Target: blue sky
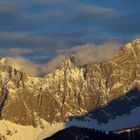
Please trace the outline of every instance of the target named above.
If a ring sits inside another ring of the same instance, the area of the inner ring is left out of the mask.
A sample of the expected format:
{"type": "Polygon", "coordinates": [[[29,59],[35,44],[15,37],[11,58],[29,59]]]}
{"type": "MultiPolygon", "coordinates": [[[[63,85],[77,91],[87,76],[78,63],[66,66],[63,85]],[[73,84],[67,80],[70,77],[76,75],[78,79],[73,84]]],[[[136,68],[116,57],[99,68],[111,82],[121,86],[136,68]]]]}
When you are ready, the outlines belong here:
{"type": "Polygon", "coordinates": [[[32,60],[38,62],[45,62],[55,57],[60,49],[65,49],[74,47],[78,45],[91,44],[102,44],[111,40],[115,40],[120,43],[125,43],[139,36],[140,32],[140,20],[139,16],[140,12],[140,0],[75,0],[1,0],[0,3],[0,57],[9,56],[21,56],[32,60]]]}

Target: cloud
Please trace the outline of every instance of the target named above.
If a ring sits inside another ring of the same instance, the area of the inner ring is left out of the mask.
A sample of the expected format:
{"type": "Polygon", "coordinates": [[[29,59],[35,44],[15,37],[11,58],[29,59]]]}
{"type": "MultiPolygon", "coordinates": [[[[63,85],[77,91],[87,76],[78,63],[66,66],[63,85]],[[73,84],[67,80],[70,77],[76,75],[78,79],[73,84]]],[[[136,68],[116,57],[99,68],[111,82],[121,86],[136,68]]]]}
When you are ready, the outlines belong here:
{"type": "Polygon", "coordinates": [[[46,36],[38,35],[27,34],[19,32],[0,32],[0,41],[4,40],[5,41],[19,41],[17,40],[21,41],[30,42],[35,42],[36,43],[40,41],[45,41],[47,39],[46,36]]]}
{"type": "Polygon", "coordinates": [[[25,31],[40,30],[49,27],[52,31],[54,28],[59,28],[61,27],[62,29],[67,28],[67,30],[69,26],[73,26],[78,23],[93,21],[97,19],[104,20],[108,20],[112,19],[112,17],[116,16],[116,11],[112,8],[105,8],[100,6],[92,5],[94,4],[90,5],[87,4],[83,5],[82,2],[77,2],[71,1],[70,6],[63,0],[43,0],[39,1],[37,0],[28,2],[28,4],[21,0],[20,2],[17,1],[14,3],[11,2],[3,4],[5,6],[1,6],[3,10],[0,12],[1,17],[0,30],[4,30],[25,31]],[[41,12],[38,11],[42,11],[38,9],[37,8],[38,5],[41,9],[40,4],[44,7],[48,5],[58,4],[56,8],[53,11],[52,8],[42,8],[46,9],[41,12]],[[30,9],[35,9],[33,13],[30,9]],[[37,7],[33,5],[37,3],[37,7]],[[61,8],[64,6],[66,8],[61,8]],[[64,10],[67,9],[67,11],[64,10]],[[75,23],[74,24],[70,24],[73,23],[75,23]]]}
{"type": "MultiPolygon", "coordinates": [[[[19,2],[23,5],[28,5],[28,6],[32,5],[33,6],[35,4],[44,6],[45,5],[46,6],[47,5],[51,6],[50,5],[60,4],[59,3],[66,1],[64,0],[31,0],[27,2],[26,0],[12,0],[14,2],[19,3],[19,2]]],[[[0,1],[4,1],[11,2],[11,0],[2,0],[0,1]]]]}
{"type": "Polygon", "coordinates": [[[20,8],[15,4],[10,3],[6,2],[6,3],[2,1],[0,1],[0,20],[1,18],[0,26],[0,30],[9,30],[10,26],[11,27],[15,28],[16,27],[16,23],[18,23],[21,13],[22,9],[21,11],[22,8],[20,8]]]}
{"type": "Polygon", "coordinates": [[[32,50],[36,49],[41,50],[41,49],[43,50],[42,52],[43,54],[45,49],[50,50],[56,51],[55,50],[57,47],[62,48],[68,46],[72,46],[77,44],[83,42],[81,38],[84,38],[85,36],[85,34],[81,32],[72,32],[64,33],[66,32],[51,33],[51,32],[47,34],[28,34],[17,32],[0,32],[0,46],[1,48],[5,47],[5,49],[8,48],[23,48],[32,50]],[[18,46],[20,47],[17,47],[18,46]]]}
{"type": "Polygon", "coordinates": [[[42,73],[43,75],[53,72],[57,67],[58,69],[58,65],[59,66],[69,58],[69,57],[65,55],[59,54],[59,55],[55,57],[55,58],[51,60],[47,63],[45,63],[42,67],[42,73]]]}
{"type": "Polygon", "coordinates": [[[43,73],[49,73],[53,71],[54,70],[65,61],[73,56],[75,56],[76,62],[76,64],[81,66],[84,65],[88,65],[96,63],[100,63],[106,60],[108,60],[115,56],[120,50],[121,46],[122,45],[115,41],[110,41],[112,42],[108,42],[101,45],[89,44],[82,45],[76,46],[70,49],[69,48],[57,50],[58,55],[53,59],[47,63],[43,65],[43,73]]]}
{"type": "Polygon", "coordinates": [[[48,36],[46,35],[38,35],[34,34],[32,35],[19,32],[0,32],[0,47],[11,48],[11,47],[14,48],[22,48],[31,49],[29,50],[33,49],[38,48],[40,49],[41,47],[46,48],[43,46],[47,46],[47,42],[49,42],[48,36]],[[18,46],[20,47],[17,47],[18,46]]]}
{"type": "Polygon", "coordinates": [[[32,76],[35,76],[40,75],[39,68],[40,66],[37,64],[36,64],[28,59],[21,57],[15,57],[11,58],[6,58],[8,59],[7,64],[9,66],[11,66],[17,69],[18,70],[19,70],[32,76]]]}
{"type": "Polygon", "coordinates": [[[127,0],[122,1],[118,0],[118,2],[110,2],[108,8],[105,3],[104,5],[96,1],[97,5],[92,2],[86,1],[85,2],[81,1],[73,1],[67,2],[63,0],[32,0],[27,2],[22,0],[18,1],[19,0],[13,0],[12,2],[9,0],[1,0],[4,2],[0,2],[0,16],[1,20],[0,25],[0,30],[3,31],[22,31],[20,32],[26,31],[30,32],[31,31],[37,32],[47,30],[53,31],[58,30],[68,31],[85,29],[88,25],[94,28],[100,27],[98,29],[102,28],[103,33],[104,31],[113,33],[117,36],[115,33],[123,34],[127,35],[129,32],[134,34],[139,32],[139,26],[140,21],[138,17],[139,17],[139,10],[140,10],[139,6],[140,2],[137,0],[131,1],[133,0],[127,0]],[[47,7],[47,5],[54,5],[58,5],[55,7],[50,7],[52,6],[47,7]],[[45,10],[42,10],[42,7],[37,5],[42,5],[45,10]],[[33,5],[36,3],[36,6],[33,5]]]}
{"type": "Polygon", "coordinates": [[[57,55],[53,59],[48,62],[42,64],[38,64],[30,60],[26,59],[22,57],[18,57],[8,58],[9,59],[7,65],[9,65],[15,67],[15,68],[24,72],[32,76],[43,76],[54,71],[56,69],[64,62],[69,59],[73,56],[75,56],[75,64],[77,64],[79,66],[86,65],[90,65],[96,63],[100,63],[106,60],[110,59],[116,55],[119,51],[122,45],[114,41],[110,41],[112,42],[108,42],[101,45],[90,44],[80,45],[76,46],[72,48],[60,49],[57,50],[57,55]]]}
{"type": "MultiPolygon", "coordinates": [[[[83,65],[87,64],[100,63],[111,58],[119,52],[120,48],[121,45],[119,43],[115,42],[109,42],[101,45],[89,44],[77,46],[69,50],[64,50],[64,54],[68,55],[66,54],[68,53],[70,55],[74,55],[77,59],[78,66],[79,65],[83,65]]],[[[63,50],[62,51],[63,53],[63,50]]]]}
{"type": "Polygon", "coordinates": [[[8,3],[0,2],[0,16],[3,15],[17,15],[17,14],[19,11],[18,5],[17,7],[15,4],[8,3]]]}
{"type": "Polygon", "coordinates": [[[44,76],[49,73],[53,72],[56,68],[59,68],[57,67],[69,58],[67,57],[66,59],[66,56],[60,55],[50,61],[46,63],[42,64],[38,64],[28,59],[21,57],[7,57],[6,65],[9,66],[11,66],[18,70],[23,72],[31,76],[44,76]]]}
{"type": "Polygon", "coordinates": [[[8,54],[12,55],[10,54],[14,55],[18,55],[31,54],[35,53],[35,51],[30,49],[19,48],[15,48],[3,49],[0,48],[0,53],[4,54],[8,54]]]}
{"type": "Polygon", "coordinates": [[[45,5],[43,4],[50,5],[59,4],[60,3],[64,1],[65,0],[32,0],[32,3],[37,4],[42,4],[45,5]]]}
{"type": "Polygon", "coordinates": [[[78,8],[79,14],[81,18],[86,18],[84,19],[91,18],[90,20],[103,19],[112,19],[118,17],[117,11],[116,10],[112,8],[113,9],[109,8],[101,7],[94,5],[85,5],[87,6],[82,6],[78,8]]]}

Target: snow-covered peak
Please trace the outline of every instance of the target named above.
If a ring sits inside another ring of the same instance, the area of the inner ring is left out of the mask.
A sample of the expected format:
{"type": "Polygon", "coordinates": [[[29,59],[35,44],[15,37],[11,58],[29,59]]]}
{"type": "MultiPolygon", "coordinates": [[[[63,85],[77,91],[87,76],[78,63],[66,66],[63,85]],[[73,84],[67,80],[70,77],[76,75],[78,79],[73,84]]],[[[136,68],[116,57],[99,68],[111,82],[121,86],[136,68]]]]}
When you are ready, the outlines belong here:
{"type": "Polygon", "coordinates": [[[76,56],[72,56],[64,62],[58,67],[61,69],[65,69],[73,67],[76,67],[77,65],[77,61],[76,63],[77,59],[76,56]]]}
{"type": "Polygon", "coordinates": [[[9,57],[5,57],[0,59],[0,64],[2,65],[6,65],[10,58],[9,57]]]}
{"type": "Polygon", "coordinates": [[[126,44],[123,48],[123,50],[130,50],[139,49],[136,51],[140,51],[140,39],[137,39],[133,40],[133,41],[126,44]]]}

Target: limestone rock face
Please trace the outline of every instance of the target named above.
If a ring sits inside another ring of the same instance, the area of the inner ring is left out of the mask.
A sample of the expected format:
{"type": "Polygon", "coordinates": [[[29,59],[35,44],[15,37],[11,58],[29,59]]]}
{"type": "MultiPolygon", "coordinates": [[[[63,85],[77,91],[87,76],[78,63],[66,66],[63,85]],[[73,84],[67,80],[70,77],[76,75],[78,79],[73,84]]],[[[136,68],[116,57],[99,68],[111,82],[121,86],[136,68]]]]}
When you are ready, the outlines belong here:
{"type": "Polygon", "coordinates": [[[8,120],[15,123],[19,123],[23,125],[32,125],[36,126],[40,118],[45,120],[51,123],[56,122],[60,122],[68,120],[72,116],[79,116],[99,107],[103,106],[107,104],[111,101],[121,96],[131,89],[134,88],[140,88],[140,39],[137,39],[123,47],[119,54],[112,59],[104,62],[100,64],[96,64],[85,66],[78,66],[74,63],[73,59],[69,59],[61,65],[56,70],[42,78],[40,77],[33,77],[6,65],[9,58],[4,58],[0,60],[0,118],[8,120]]]}

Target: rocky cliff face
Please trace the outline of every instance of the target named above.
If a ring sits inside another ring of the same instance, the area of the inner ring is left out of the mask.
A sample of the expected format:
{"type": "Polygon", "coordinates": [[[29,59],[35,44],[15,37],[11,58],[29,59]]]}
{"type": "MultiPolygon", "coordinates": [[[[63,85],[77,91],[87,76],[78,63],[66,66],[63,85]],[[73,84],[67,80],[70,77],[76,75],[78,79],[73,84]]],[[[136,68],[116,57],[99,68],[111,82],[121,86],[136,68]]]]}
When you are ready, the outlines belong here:
{"type": "Polygon", "coordinates": [[[15,123],[19,123],[23,125],[38,125],[40,118],[45,120],[51,123],[55,122],[59,122],[68,120],[72,116],[79,116],[90,111],[94,109],[105,105],[111,101],[121,96],[128,91],[133,88],[140,88],[140,39],[137,39],[123,47],[119,54],[112,59],[104,62],[100,64],[96,64],[85,66],[77,66],[73,59],[69,59],[61,65],[60,65],[58,69],[42,78],[40,77],[32,77],[11,67],[7,66],[8,58],[4,58],[0,60],[0,118],[8,120],[15,123]]]}

